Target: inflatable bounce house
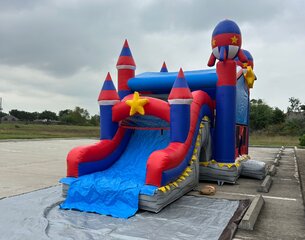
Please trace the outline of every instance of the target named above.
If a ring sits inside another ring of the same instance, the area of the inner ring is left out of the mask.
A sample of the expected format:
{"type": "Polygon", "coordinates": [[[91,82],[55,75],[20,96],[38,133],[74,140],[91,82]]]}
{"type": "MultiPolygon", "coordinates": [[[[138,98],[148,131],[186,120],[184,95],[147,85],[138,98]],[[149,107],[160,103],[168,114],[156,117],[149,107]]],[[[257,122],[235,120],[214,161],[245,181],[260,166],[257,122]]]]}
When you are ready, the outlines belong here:
{"type": "Polygon", "coordinates": [[[61,180],[67,193],[65,202],[61,205],[61,209],[74,209],[125,218],[132,216],[140,209],[158,212],[164,207],[193,189],[200,180],[217,181],[220,185],[224,182],[234,183],[240,174],[240,160],[247,158],[249,129],[249,90],[253,85],[255,78],[253,71],[253,60],[249,52],[241,49],[241,32],[236,23],[230,20],[224,20],[217,25],[212,36],[212,53],[207,65],[212,67],[218,58],[216,69],[190,71],[168,72],[165,62],[159,72],[147,72],[135,76],[136,65],[126,39],[116,66],[118,71],[118,90],[117,92],[109,73],[104,82],[98,98],[100,109],[100,141],[93,145],[77,147],[71,150],[67,157],[67,177],[61,180]]]}

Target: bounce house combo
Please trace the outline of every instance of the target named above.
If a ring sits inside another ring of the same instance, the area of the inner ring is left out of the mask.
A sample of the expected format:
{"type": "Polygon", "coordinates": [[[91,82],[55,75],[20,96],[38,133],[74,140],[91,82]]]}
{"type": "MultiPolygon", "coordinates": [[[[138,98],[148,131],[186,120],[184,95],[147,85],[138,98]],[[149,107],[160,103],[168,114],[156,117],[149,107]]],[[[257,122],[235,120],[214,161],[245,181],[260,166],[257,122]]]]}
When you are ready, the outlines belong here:
{"type": "Polygon", "coordinates": [[[116,66],[118,71],[118,93],[108,73],[98,98],[100,109],[100,141],[92,145],[77,147],[71,150],[67,157],[67,177],[61,180],[67,193],[66,199],[60,208],[67,209],[74,209],[125,218],[132,216],[140,209],[158,212],[164,207],[190,191],[202,180],[234,183],[240,174],[240,160],[247,158],[249,129],[249,90],[253,85],[255,78],[253,71],[253,60],[249,52],[241,49],[241,33],[239,27],[232,20],[224,20],[217,25],[212,36],[212,53],[207,65],[212,67],[218,58],[216,69],[190,71],[168,72],[165,62],[159,72],[147,72],[135,76],[136,65],[126,39],[116,66]]]}

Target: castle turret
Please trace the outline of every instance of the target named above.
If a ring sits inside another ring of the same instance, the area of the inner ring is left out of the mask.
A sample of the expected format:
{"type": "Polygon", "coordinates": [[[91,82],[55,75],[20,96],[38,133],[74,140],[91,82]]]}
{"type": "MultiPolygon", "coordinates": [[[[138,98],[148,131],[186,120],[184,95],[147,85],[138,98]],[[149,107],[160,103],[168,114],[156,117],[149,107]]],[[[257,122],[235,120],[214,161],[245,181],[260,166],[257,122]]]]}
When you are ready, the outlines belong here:
{"type": "Polygon", "coordinates": [[[118,123],[112,121],[112,108],[115,104],[119,102],[120,100],[119,96],[112,81],[112,79],[109,72],[108,73],[104,82],[98,98],[98,102],[100,107],[100,139],[112,139],[114,136],[118,128],[118,123]]]}
{"type": "Polygon", "coordinates": [[[118,71],[118,91],[120,98],[121,99],[122,99],[127,95],[132,93],[132,92],[128,86],[128,81],[129,79],[134,77],[135,75],[136,64],[135,63],[130,50],[127,39],[125,41],[121,52],[116,66],[118,71]]]}
{"type": "Polygon", "coordinates": [[[174,83],[171,91],[168,98],[168,101],[170,105],[170,132],[171,142],[184,142],[187,138],[189,132],[190,124],[190,105],[193,99],[191,92],[189,88],[183,72],[181,68],[174,83]]]}
{"type": "Polygon", "coordinates": [[[160,72],[168,72],[168,71],[165,61],[164,61],[162,66],[160,72]]]}

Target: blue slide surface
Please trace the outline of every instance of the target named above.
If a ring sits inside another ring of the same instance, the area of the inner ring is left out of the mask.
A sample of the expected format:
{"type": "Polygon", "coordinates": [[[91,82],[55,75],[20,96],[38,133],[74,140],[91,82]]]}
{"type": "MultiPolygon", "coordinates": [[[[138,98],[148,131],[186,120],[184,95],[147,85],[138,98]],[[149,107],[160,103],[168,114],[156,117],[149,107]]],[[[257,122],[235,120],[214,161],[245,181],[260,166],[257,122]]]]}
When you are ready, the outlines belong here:
{"type": "Polygon", "coordinates": [[[114,217],[127,218],[134,215],[138,209],[139,193],[145,184],[146,170],[146,165],[148,158],[152,152],[165,148],[169,144],[170,140],[169,131],[163,131],[162,135],[160,130],[135,130],[130,140],[126,149],[118,160],[108,169],[104,171],[82,176],[71,183],[66,200],[61,204],[61,208],[66,209],[76,209],[81,211],[94,212],[106,215],[110,215],[114,217]]]}

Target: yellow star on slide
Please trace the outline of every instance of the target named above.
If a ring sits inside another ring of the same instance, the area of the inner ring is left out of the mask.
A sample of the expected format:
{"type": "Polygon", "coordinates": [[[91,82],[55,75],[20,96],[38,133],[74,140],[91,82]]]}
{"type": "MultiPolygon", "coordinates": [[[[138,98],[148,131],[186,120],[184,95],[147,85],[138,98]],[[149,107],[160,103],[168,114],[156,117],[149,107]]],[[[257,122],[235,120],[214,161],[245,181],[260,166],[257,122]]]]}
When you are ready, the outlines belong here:
{"type": "Polygon", "coordinates": [[[149,101],[149,100],[144,98],[140,99],[139,94],[138,92],[134,92],[134,95],[132,100],[128,100],[127,99],[126,104],[130,106],[130,116],[134,115],[134,114],[138,113],[142,115],[146,114],[145,113],[144,109],[144,105],[148,103],[149,101]]]}

